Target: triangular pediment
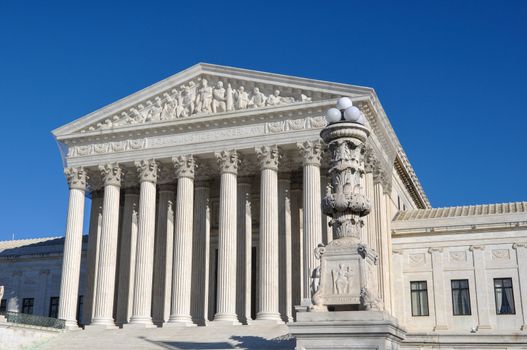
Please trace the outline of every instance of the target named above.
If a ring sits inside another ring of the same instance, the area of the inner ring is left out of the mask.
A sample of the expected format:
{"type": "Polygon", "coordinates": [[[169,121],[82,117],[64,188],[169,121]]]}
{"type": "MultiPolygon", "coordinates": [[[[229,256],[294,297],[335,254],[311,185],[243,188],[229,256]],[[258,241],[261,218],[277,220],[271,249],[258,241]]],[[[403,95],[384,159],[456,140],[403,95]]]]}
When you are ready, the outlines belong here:
{"type": "Polygon", "coordinates": [[[223,114],[239,113],[243,111],[254,112],[265,112],[287,107],[307,105],[322,101],[331,100],[344,95],[353,97],[370,95],[372,89],[361,87],[320,81],[208,64],[198,64],[164,80],[72,122],[53,131],[56,139],[74,135],[114,131],[135,126],[153,125],[166,122],[223,114]]]}

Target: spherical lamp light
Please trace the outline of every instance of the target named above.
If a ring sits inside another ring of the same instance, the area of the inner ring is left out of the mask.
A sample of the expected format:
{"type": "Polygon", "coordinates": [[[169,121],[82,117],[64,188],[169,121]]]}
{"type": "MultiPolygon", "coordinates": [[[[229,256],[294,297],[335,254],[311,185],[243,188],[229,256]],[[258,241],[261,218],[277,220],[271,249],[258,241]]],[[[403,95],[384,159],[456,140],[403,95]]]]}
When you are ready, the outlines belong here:
{"type": "Polygon", "coordinates": [[[325,117],[328,123],[329,124],[333,123],[338,122],[341,120],[342,116],[342,114],[340,110],[336,108],[330,108],[326,113],[325,117]]]}
{"type": "Polygon", "coordinates": [[[350,98],[346,97],[342,97],[337,100],[336,108],[341,111],[353,106],[352,101],[350,98]]]}
{"type": "Polygon", "coordinates": [[[347,121],[352,122],[356,122],[359,120],[362,113],[361,112],[357,107],[353,106],[351,106],[344,111],[344,119],[347,121]]]}

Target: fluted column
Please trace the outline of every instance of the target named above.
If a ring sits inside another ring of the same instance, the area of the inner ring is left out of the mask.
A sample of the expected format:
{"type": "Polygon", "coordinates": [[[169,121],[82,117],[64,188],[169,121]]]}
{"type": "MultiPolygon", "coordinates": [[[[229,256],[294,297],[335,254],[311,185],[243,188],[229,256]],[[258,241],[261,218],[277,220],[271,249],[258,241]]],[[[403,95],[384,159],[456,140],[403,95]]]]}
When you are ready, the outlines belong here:
{"type": "Polygon", "coordinates": [[[314,254],[315,248],[322,242],[321,225],[321,208],[320,204],[321,200],[320,179],[320,165],[322,153],[322,149],[320,141],[306,141],[297,145],[300,152],[303,158],[303,255],[303,298],[311,298],[310,292],[311,276],[313,271],[318,264],[314,254]]]}
{"type": "Polygon", "coordinates": [[[155,229],[156,199],[157,165],[156,160],[145,160],[134,162],[137,168],[140,184],[139,215],[136,256],[136,263],[134,283],[134,291],[132,313],[130,320],[130,324],[148,326],[153,326],[151,314],[154,249],[155,229]]]}
{"type": "Polygon", "coordinates": [[[173,271],[172,282],[172,289],[171,312],[170,317],[165,326],[190,326],[194,325],[190,314],[191,292],[191,276],[192,272],[190,268],[192,263],[193,209],[195,161],[192,155],[174,157],[173,160],[177,182],[176,207],[174,237],[173,271]]]}
{"type": "Polygon", "coordinates": [[[68,168],[64,170],[67,178],[70,190],[63,258],[59,305],[58,318],[64,320],[67,328],[77,328],[76,314],[78,297],[80,266],[82,246],[82,237],[86,180],[86,173],[82,167],[78,168],[68,168]]]}
{"type": "Polygon", "coordinates": [[[96,284],[96,280],[98,261],[100,235],[102,220],[103,194],[102,190],[92,191],[89,230],[86,269],[86,293],[84,299],[84,309],[83,314],[84,318],[83,323],[88,326],[91,323],[94,312],[94,307],[96,284]]]}
{"type": "Polygon", "coordinates": [[[252,228],[251,205],[251,197],[252,177],[239,177],[237,192],[238,197],[237,202],[237,275],[236,282],[237,286],[236,307],[236,311],[240,321],[245,324],[249,324],[251,320],[251,290],[252,254],[252,228]]]}
{"type": "Polygon", "coordinates": [[[139,198],[139,192],[137,187],[125,188],[124,199],[124,205],[122,219],[122,227],[120,245],[118,284],[119,287],[118,292],[117,301],[116,323],[120,325],[128,322],[132,314],[134,287],[135,269],[137,238],[138,212],[139,198]]]}
{"type": "Polygon", "coordinates": [[[279,311],[279,295],[278,286],[279,282],[278,265],[278,210],[277,173],[280,155],[277,146],[263,146],[255,149],[260,164],[261,174],[260,205],[260,232],[259,247],[260,251],[259,258],[259,302],[258,307],[257,320],[262,321],[272,321],[278,323],[282,323],[279,311]]]}
{"type": "Polygon", "coordinates": [[[291,208],[291,200],[290,196],[291,182],[291,173],[281,173],[278,180],[278,196],[279,202],[278,206],[279,218],[279,267],[280,277],[279,281],[280,299],[280,303],[279,307],[282,318],[285,322],[289,322],[293,321],[292,312],[292,265],[291,208]]]}
{"type": "Polygon", "coordinates": [[[217,159],[221,175],[220,192],[218,246],[217,311],[215,315],[214,321],[221,321],[230,324],[239,324],[236,313],[236,264],[237,208],[237,172],[239,160],[237,152],[234,150],[229,151],[224,151],[215,154],[217,159]]]}
{"type": "Polygon", "coordinates": [[[96,286],[96,294],[94,310],[94,316],[92,322],[92,326],[114,327],[113,311],[113,307],[115,287],[115,281],[118,234],[120,193],[121,177],[122,171],[117,163],[111,163],[103,166],[99,166],[104,184],[104,195],[99,258],[96,286]]]}
{"type": "Polygon", "coordinates": [[[291,193],[290,197],[291,211],[291,222],[292,244],[292,260],[291,264],[292,268],[292,302],[293,306],[297,306],[301,304],[302,296],[302,287],[303,283],[302,268],[303,264],[301,223],[300,216],[302,204],[302,185],[300,181],[303,175],[295,173],[291,177],[298,180],[291,183],[291,193]]]}
{"type": "Polygon", "coordinates": [[[195,185],[194,218],[194,227],[192,265],[192,284],[191,307],[191,314],[194,322],[199,325],[206,325],[208,320],[209,282],[210,231],[209,181],[197,181],[195,185]]]}
{"type": "Polygon", "coordinates": [[[174,217],[174,212],[175,186],[171,184],[163,184],[159,186],[159,201],[157,213],[154,261],[153,289],[152,312],[153,322],[157,325],[161,325],[168,320],[170,314],[172,271],[173,247],[174,217]]]}

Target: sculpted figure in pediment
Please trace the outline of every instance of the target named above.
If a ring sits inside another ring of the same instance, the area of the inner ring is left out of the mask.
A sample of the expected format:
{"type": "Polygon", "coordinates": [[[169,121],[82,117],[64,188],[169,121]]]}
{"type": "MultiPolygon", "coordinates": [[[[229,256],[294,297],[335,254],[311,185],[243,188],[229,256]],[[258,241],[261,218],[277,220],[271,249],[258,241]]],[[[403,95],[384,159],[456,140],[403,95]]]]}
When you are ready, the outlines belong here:
{"type": "Polygon", "coordinates": [[[195,86],[193,82],[191,81],[188,86],[183,85],[179,97],[181,101],[180,105],[181,107],[181,111],[180,116],[187,117],[195,112],[195,103],[196,97],[195,86]]]}
{"type": "Polygon", "coordinates": [[[226,96],[226,110],[229,111],[233,111],[234,109],[234,91],[231,86],[231,84],[229,84],[227,85],[226,96]]]}
{"type": "Polygon", "coordinates": [[[163,111],[161,99],[158,97],[155,98],[155,102],[152,106],[149,112],[149,120],[154,121],[161,121],[162,109],[163,111]]]}
{"type": "Polygon", "coordinates": [[[207,113],[212,111],[211,107],[213,98],[213,90],[209,85],[208,87],[208,82],[206,79],[202,79],[202,87],[199,89],[196,101],[196,109],[198,113],[201,112],[207,113]]]}
{"type": "Polygon", "coordinates": [[[264,107],[266,102],[266,96],[261,92],[260,92],[259,88],[255,87],[253,90],[252,96],[249,105],[254,108],[257,107],[264,107]]]}
{"type": "Polygon", "coordinates": [[[226,95],[226,91],[223,87],[223,82],[219,81],[218,81],[215,88],[213,90],[212,113],[223,112],[227,110],[226,102],[227,100],[226,95]]]}
{"type": "Polygon", "coordinates": [[[235,93],[236,100],[235,105],[236,109],[240,110],[245,109],[248,107],[250,100],[249,95],[245,90],[244,86],[240,86],[236,92],[235,93]]]}
{"type": "Polygon", "coordinates": [[[269,96],[266,101],[266,104],[269,106],[275,106],[281,104],[282,100],[282,97],[280,96],[280,92],[279,90],[275,90],[273,94],[269,95],[269,96]]]}

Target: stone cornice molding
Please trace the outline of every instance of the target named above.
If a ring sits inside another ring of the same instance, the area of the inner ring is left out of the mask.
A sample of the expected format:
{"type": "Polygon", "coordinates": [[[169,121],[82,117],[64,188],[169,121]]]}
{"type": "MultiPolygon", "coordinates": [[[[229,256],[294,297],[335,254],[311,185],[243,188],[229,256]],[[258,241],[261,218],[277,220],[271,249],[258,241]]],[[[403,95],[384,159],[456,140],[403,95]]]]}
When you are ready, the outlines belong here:
{"type": "Polygon", "coordinates": [[[83,167],[73,168],[69,167],[64,169],[64,173],[67,179],[68,184],[70,189],[78,189],[84,191],[86,190],[87,183],[88,177],[87,173],[83,167]]]}
{"type": "Polygon", "coordinates": [[[297,147],[299,152],[303,159],[303,165],[314,165],[320,167],[322,158],[322,154],[323,150],[322,142],[318,140],[310,141],[301,142],[297,143],[297,147]]]}
{"type": "Polygon", "coordinates": [[[229,173],[237,175],[238,171],[238,168],[240,164],[240,159],[237,150],[223,150],[214,154],[216,158],[220,173],[229,173]]]}
{"type": "Polygon", "coordinates": [[[429,254],[440,253],[442,253],[444,249],[443,247],[430,247],[428,250],[429,254]]]}
{"type": "Polygon", "coordinates": [[[137,168],[138,176],[140,182],[150,182],[156,184],[158,176],[158,164],[156,160],[152,159],[147,159],[145,160],[135,161],[134,164],[137,168]]]}
{"type": "Polygon", "coordinates": [[[103,165],[99,165],[99,169],[101,172],[102,179],[105,186],[115,186],[120,187],[121,185],[122,169],[118,163],[108,163],[103,165]]]}
{"type": "Polygon", "coordinates": [[[281,154],[280,150],[276,144],[271,146],[266,146],[256,147],[255,150],[258,160],[260,164],[260,169],[262,170],[269,169],[273,170],[278,171],[278,166],[280,162],[281,154]]]}
{"type": "Polygon", "coordinates": [[[392,255],[404,255],[404,251],[401,249],[392,249],[392,255]]]}
{"type": "Polygon", "coordinates": [[[185,177],[187,178],[194,179],[196,167],[196,164],[193,155],[185,155],[181,156],[173,157],[172,159],[174,166],[175,171],[175,175],[177,179],[185,177]]]}

